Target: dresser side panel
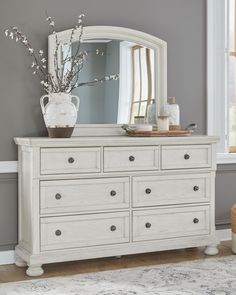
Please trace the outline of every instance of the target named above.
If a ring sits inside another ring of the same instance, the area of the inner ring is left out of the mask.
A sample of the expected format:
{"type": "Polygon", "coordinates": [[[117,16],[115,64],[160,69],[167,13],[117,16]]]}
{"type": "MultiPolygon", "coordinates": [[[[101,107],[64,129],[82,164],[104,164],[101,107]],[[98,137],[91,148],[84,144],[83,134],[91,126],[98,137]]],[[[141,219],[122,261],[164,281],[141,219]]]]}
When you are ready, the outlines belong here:
{"type": "Polygon", "coordinates": [[[39,155],[38,149],[23,146],[19,146],[19,171],[18,175],[19,179],[19,186],[18,207],[19,205],[18,219],[19,237],[18,235],[19,245],[31,253],[35,254],[39,253],[39,180],[33,176],[37,175],[38,165],[37,154],[39,155]]]}

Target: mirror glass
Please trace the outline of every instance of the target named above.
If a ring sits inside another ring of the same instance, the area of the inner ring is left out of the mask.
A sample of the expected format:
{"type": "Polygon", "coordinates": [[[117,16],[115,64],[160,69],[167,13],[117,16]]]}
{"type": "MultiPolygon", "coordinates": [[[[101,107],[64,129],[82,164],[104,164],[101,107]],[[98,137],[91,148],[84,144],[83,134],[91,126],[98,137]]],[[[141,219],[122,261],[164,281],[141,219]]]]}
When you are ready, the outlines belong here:
{"type": "MultiPolygon", "coordinates": [[[[80,105],[77,124],[133,124],[135,116],[147,116],[148,105],[155,102],[156,84],[156,76],[155,66],[157,62],[156,59],[155,49],[145,47],[139,44],[121,40],[99,39],[90,39],[81,43],[79,50],[87,53],[82,69],[79,75],[79,83],[94,81],[95,79],[103,81],[76,88],[71,93],[80,97],[80,105]],[[111,75],[116,78],[110,80],[111,75]]],[[[75,54],[78,49],[78,42],[74,42],[71,47],[69,54],[75,54]]],[[[69,46],[66,44],[62,46],[62,54],[67,56],[69,46]]]]}

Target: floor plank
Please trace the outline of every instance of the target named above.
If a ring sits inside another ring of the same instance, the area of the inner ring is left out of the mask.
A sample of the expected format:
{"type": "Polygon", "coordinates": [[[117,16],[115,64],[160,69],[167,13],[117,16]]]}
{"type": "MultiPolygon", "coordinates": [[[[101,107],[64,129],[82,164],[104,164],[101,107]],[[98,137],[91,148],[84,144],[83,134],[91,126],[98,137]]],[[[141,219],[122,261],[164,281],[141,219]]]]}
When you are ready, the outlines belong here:
{"type": "MultiPolygon", "coordinates": [[[[98,259],[70,262],[50,264],[43,266],[45,274],[39,278],[45,278],[59,276],[71,275],[83,273],[96,272],[101,271],[136,267],[180,262],[206,258],[210,259],[213,257],[205,256],[203,252],[203,248],[193,248],[189,249],[166,251],[134,255],[124,256],[119,259],[114,257],[98,259]]],[[[0,283],[33,279],[25,275],[26,268],[19,268],[14,265],[5,265],[0,267],[0,283]]],[[[219,247],[220,252],[217,257],[233,255],[231,251],[231,241],[221,243],[219,247]]]]}

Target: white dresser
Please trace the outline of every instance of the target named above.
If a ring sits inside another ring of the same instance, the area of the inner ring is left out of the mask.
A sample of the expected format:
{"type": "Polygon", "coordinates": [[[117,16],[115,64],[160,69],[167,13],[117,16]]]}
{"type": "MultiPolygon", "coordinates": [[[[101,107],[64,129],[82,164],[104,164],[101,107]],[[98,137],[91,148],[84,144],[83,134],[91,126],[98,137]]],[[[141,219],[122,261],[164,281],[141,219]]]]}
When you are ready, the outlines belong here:
{"type": "Polygon", "coordinates": [[[131,138],[123,135],[114,137],[76,137],[69,139],[31,138],[16,138],[15,141],[19,146],[19,242],[16,248],[16,266],[28,266],[27,275],[36,276],[43,274],[42,264],[66,261],[149,252],[190,247],[207,246],[205,253],[211,255],[217,254],[215,231],[215,203],[216,137],[198,136],[171,138],[131,138]]]}

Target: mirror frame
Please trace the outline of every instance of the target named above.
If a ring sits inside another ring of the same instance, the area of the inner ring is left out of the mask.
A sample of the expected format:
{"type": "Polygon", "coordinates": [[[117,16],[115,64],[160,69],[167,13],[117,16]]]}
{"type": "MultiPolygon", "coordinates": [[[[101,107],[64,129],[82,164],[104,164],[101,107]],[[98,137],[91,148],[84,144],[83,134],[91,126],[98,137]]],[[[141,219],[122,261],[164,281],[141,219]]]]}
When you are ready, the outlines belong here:
{"type": "MultiPolygon", "coordinates": [[[[139,31],[123,27],[105,26],[87,26],[83,28],[83,33],[82,40],[99,39],[109,39],[122,40],[140,44],[146,47],[149,47],[156,50],[155,60],[159,61],[156,67],[156,81],[157,84],[155,97],[158,103],[158,111],[166,104],[167,98],[167,43],[164,41],[152,35],[139,31]]],[[[115,136],[124,134],[120,124],[76,124],[74,131],[72,136],[115,136]]],[[[49,73],[54,73],[53,57],[50,53],[55,51],[56,43],[56,34],[58,39],[61,44],[65,43],[69,43],[72,29],[62,31],[48,36],[48,67],[49,73]]],[[[79,38],[79,31],[75,31],[74,38],[75,43],[79,38]]]]}

